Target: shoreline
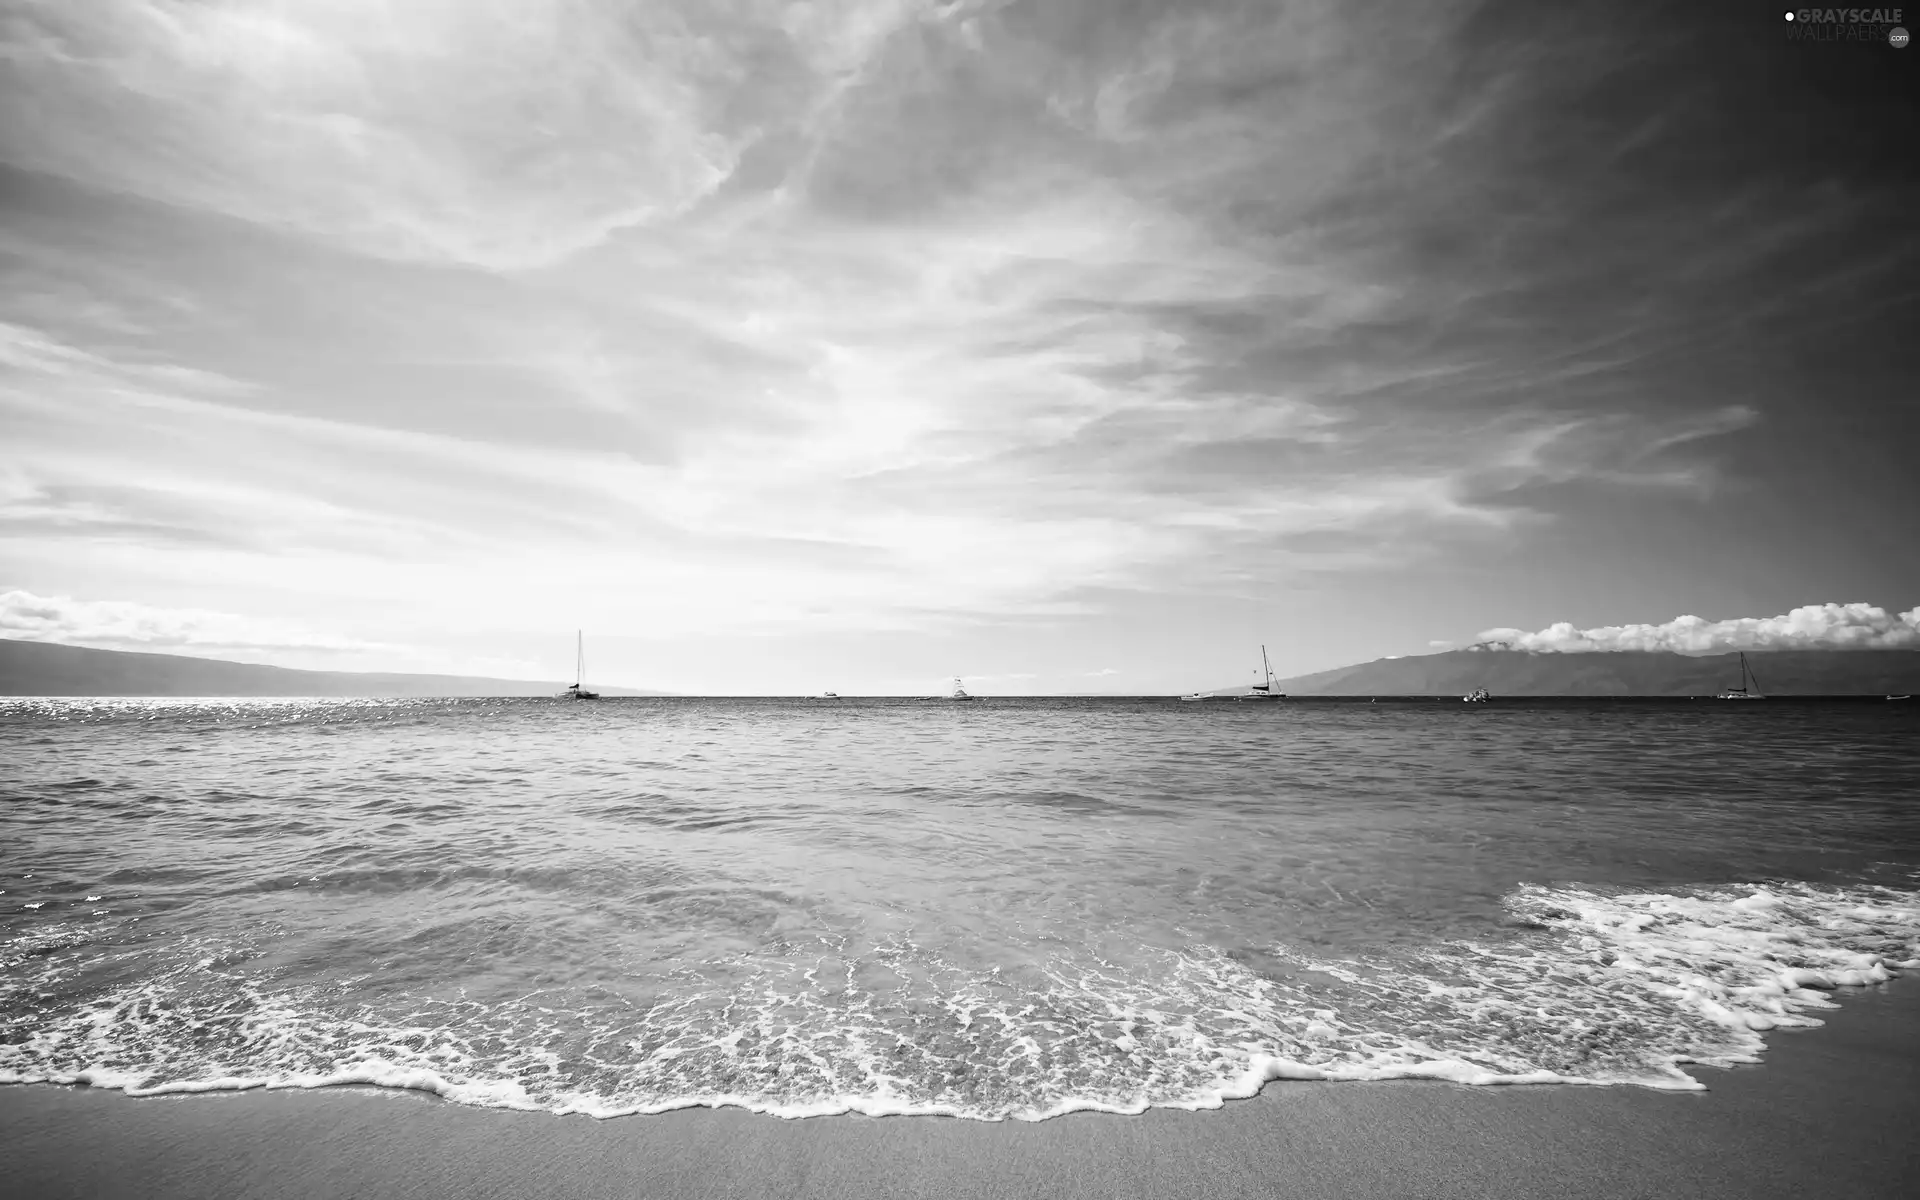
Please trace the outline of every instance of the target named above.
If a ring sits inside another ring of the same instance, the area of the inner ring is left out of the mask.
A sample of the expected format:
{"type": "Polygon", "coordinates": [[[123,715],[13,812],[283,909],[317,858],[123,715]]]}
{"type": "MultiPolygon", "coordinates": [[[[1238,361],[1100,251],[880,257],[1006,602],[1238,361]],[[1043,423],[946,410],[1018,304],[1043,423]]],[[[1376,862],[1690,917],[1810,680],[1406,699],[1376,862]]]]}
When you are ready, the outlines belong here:
{"type": "Polygon", "coordinates": [[[987,1122],[953,1118],[830,1116],[784,1119],[726,1107],[603,1119],[460,1106],[426,1093],[347,1087],[132,1097],[107,1089],[41,1084],[0,1085],[0,1155],[19,1194],[40,1197],[458,1196],[939,1198],[1248,1196],[1597,1197],[1688,1195],[1729,1199],[1834,1191],[1869,1197],[1908,1194],[1920,1148],[1920,982],[1906,976],[1872,988],[1847,991],[1822,1028],[1779,1031],[1758,1066],[1699,1070],[1707,1092],[1562,1085],[1476,1087],[1429,1081],[1353,1083],[1273,1081],[1257,1096],[1213,1110],[1154,1109],[1136,1117],[1083,1112],[1036,1122],[987,1122]]]}

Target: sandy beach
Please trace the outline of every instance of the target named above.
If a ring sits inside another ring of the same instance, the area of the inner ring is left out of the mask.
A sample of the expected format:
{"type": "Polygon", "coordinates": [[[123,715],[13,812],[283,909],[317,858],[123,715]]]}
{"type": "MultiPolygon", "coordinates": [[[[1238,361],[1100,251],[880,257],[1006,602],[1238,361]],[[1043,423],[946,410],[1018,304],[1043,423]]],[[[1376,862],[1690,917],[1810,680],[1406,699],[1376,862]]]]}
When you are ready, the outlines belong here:
{"type": "Polygon", "coordinates": [[[1703,1073],[1709,1092],[1665,1093],[1630,1087],[1462,1087],[1443,1083],[1273,1084],[1258,1098],[1209,1112],[1158,1110],[1136,1118],[1081,1114],[1039,1123],[844,1117],[788,1121],[730,1109],[604,1120],[460,1107],[423,1094],[342,1089],[131,1098],[113,1091],[41,1086],[0,1087],[0,1152],[13,1194],[55,1200],[62,1197],[665,1197],[975,1198],[1295,1196],[1542,1197],[1911,1195],[1920,1151],[1920,986],[1909,980],[1850,997],[1823,1029],[1775,1034],[1764,1066],[1703,1073]]]}

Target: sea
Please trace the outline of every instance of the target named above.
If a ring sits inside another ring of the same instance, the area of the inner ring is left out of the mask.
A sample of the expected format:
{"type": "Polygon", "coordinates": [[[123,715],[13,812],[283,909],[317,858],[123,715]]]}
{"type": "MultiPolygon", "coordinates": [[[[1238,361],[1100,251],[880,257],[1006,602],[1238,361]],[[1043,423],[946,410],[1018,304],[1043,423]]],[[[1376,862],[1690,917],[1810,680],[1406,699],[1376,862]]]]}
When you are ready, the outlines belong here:
{"type": "Polygon", "coordinates": [[[1920,716],[1903,703],[1520,701],[1188,703],[1159,699],[828,700],[628,698],[603,700],[19,699],[0,702],[0,1082],[84,1084],[142,1094],[353,1084],[425,1090],[462,1104],[608,1117],[730,1105],[788,1118],[850,1112],[1037,1121],[1068,1112],[1216,1107],[1278,1080],[1442,1079],[1468,1085],[1711,1087],[1721,1068],[1761,1061],[1769,1039],[1807,1036],[1851,994],[1920,968],[1920,716]]]}

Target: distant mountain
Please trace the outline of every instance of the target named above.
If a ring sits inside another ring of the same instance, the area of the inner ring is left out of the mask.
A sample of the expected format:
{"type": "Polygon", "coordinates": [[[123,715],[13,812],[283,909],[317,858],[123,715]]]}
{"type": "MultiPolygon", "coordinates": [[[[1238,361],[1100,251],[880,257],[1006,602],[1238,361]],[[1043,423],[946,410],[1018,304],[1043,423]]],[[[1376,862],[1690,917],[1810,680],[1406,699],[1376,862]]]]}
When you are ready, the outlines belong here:
{"type": "MultiPolygon", "coordinates": [[[[348,697],[521,696],[556,694],[565,684],[456,676],[307,671],[176,655],[92,649],[31,641],[0,639],[0,696],[257,696],[348,697]]],[[[655,696],[669,693],[595,686],[605,696],[655,696]]]]}
{"type": "MultiPolygon", "coordinates": [[[[1498,696],[1707,696],[1741,683],[1737,654],[1689,656],[1666,652],[1541,653],[1505,650],[1459,650],[1435,654],[1387,659],[1276,681],[1276,690],[1295,696],[1387,695],[1463,695],[1478,687],[1498,696]]],[[[1920,650],[1784,650],[1747,653],[1759,690],[1766,695],[1882,695],[1920,692],[1920,650]]],[[[1245,692],[1245,687],[1218,690],[1223,695],[1245,692]]]]}

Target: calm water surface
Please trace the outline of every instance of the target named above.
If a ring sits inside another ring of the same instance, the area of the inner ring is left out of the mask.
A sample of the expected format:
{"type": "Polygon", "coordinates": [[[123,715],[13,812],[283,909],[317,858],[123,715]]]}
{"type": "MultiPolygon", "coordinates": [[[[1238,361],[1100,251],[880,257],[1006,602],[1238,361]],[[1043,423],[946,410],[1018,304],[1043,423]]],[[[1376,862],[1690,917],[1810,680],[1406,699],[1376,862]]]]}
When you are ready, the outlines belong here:
{"type": "Polygon", "coordinates": [[[427,1088],[462,1102],[608,1114],[727,1102],[790,1115],[851,1110],[1032,1118],[1083,1107],[1210,1106],[1276,1077],[1556,1080],[1693,1086],[1687,1064],[1750,1061],[1773,1026],[1808,1023],[1837,985],[1871,984],[1920,954],[1920,721],[1903,705],[1566,702],[1194,705],[1154,701],[155,701],[50,701],[0,703],[0,1080],[80,1080],[139,1091],[360,1082],[427,1088]]]}

